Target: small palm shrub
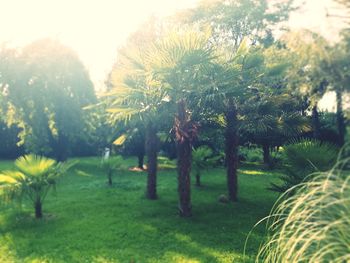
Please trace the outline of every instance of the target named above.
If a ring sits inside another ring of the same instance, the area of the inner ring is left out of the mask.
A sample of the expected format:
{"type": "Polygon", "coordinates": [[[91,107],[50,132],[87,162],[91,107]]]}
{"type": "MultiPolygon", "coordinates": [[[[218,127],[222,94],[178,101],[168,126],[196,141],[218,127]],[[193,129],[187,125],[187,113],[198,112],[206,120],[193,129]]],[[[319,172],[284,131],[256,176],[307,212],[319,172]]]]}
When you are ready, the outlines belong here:
{"type": "Polygon", "coordinates": [[[251,162],[262,162],[262,156],[263,154],[261,149],[256,147],[241,147],[239,151],[240,159],[244,161],[251,162]]]}
{"type": "Polygon", "coordinates": [[[196,178],[196,186],[201,186],[201,174],[204,169],[207,169],[212,166],[218,161],[220,157],[213,156],[213,153],[211,149],[207,146],[201,146],[192,151],[192,169],[195,174],[196,178]]]}
{"type": "Polygon", "coordinates": [[[291,195],[285,194],[281,200],[272,211],[270,218],[272,218],[268,225],[271,235],[262,247],[257,256],[256,262],[278,263],[287,262],[293,263],[300,262],[318,263],[319,262],[350,262],[350,175],[349,171],[341,171],[343,167],[346,167],[346,162],[340,162],[337,167],[327,172],[320,172],[312,179],[295,187],[295,194],[291,195]]]}
{"type": "Polygon", "coordinates": [[[302,182],[307,178],[310,178],[310,174],[320,171],[328,171],[336,162],[339,150],[335,145],[329,143],[311,139],[303,139],[284,146],[283,151],[283,158],[285,166],[285,174],[281,177],[282,183],[278,185],[273,183],[271,189],[280,192],[284,192],[290,188],[302,182]]]}
{"type": "Polygon", "coordinates": [[[111,186],[113,185],[113,181],[112,179],[113,175],[116,171],[121,169],[123,164],[123,158],[120,156],[115,156],[102,161],[102,166],[107,175],[108,185],[111,186]]]}
{"type": "Polygon", "coordinates": [[[14,164],[15,164],[16,170],[10,170],[1,172],[0,177],[0,194],[3,201],[8,202],[16,200],[21,200],[23,197],[32,202],[35,212],[35,217],[40,218],[43,216],[42,211],[42,205],[47,195],[51,189],[55,187],[57,179],[65,173],[74,163],[57,163],[55,160],[47,158],[43,156],[33,155],[25,155],[17,159],[14,164]]]}

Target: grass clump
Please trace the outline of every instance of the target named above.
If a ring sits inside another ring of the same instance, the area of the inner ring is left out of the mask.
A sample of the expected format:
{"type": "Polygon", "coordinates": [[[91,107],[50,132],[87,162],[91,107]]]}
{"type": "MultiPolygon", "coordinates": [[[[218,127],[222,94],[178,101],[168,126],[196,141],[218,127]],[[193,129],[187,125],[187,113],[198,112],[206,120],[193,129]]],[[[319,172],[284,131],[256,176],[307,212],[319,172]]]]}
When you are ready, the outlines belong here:
{"type": "MultiPolygon", "coordinates": [[[[344,161],[328,172],[320,172],[314,175],[313,179],[289,190],[290,192],[295,190],[295,194],[286,198],[273,209],[271,216],[272,220],[269,224],[269,229],[272,234],[266,243],[259,252],[256,262],[269,262],[273,263],[284,262],[308,262],[312,263],[325,262],[350,262],[350,182],[349,171],[344,171],[343,169],[348,161],[344,161]]],[[[284,195],[288,196],[288,192],[284,195]]]]}

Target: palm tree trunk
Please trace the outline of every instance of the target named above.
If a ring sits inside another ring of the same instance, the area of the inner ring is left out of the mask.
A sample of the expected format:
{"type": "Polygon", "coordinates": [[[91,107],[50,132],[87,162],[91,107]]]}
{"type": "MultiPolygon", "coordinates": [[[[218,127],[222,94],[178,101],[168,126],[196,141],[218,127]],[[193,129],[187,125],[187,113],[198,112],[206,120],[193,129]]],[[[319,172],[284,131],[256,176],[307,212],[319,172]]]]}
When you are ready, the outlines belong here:
{"type": "Polygon", "coordinates": [[[343,146],[345,142],[345,130],[346,132],[345,121],[343,112],[342,99],[342,91],[339,89],[337,89],[336,92],[336,102],[337,108],[336,117],[337,121],[338,137],[338,142],[340,146],[343,146]]]}
{"type": "Polygon", "coordinates": [[[108,173],[108,185],[111,186],[112,186],[113,182],[112,181],[112,170],[109,170],[108,173]]]}
{"type": "Polygon", "coordinates": [[[312,109],[312,121],[313,135],[314,139],[318,139],[319,140],[321,138],[320,127],[319,115],[317,107],[317,105],[314,105],[312,109]]]}
{"type": "Polygon", "coordinates": [[[197,172],[196,175],[196,186],[200,187],[201,185],[201,177],[199,172],[197,172]]]}
{"type": "Polygon", "coordinates": [[[38,218],[42,218],[43,214],[42,213],[42,204],[40,200],[41,199],[36,199],[34,206],[35,210],[35,217],[38,218]]]}
{"type": "Polygon", "coordinates": [[[69,141],[68,137],[63,134],[59,133],[57,141],[57,146],[55,150],[56,158],[57,161],[60,162],[66,161],[68,157],[69,153],[69,141]]]}
{"type": "Polygon", "coordinates": [[[229,103],[228,108],[225,114],[226,122],[227,123],[225,135],[225,142],[226,146],[225,153],[226,157],[227,173],[227,183],[229,198],[229,200],[233,201],[237,201],[238,185],[237,175],[238,163],[238,149],[239,145],[238,132],[237,107],[235,103],[231,100],[229,103]]]}
{"type": "Polygon", "coordinates": [[[137,157],[138,157],[138,168],[142,169],[143,171],[144,167],[144,155],[143,153],[139,153],[137,157]]]}
{"type": "Polygon", "coordinates": [[[145,145],[148,162],[147,165],[147,170],[148,174],[147,181],[147,188],[146,197],[151,200],[153,200],[157,199],[157,156],[158,140],[156,132],[156,129],[153,123],[151,121],[147,124],[146,131],[146,136],[145,145]]]}
{"type": "Polygon", "coordinates": [[[263,150],[263,161],[265,165],[270,165],[270,151],[268,143],[264,142],[262,146],[263,150]]]}
{"type": "Polygon", "coordinates": [[[186,109],[186,104],[184,100],[181,100],[177,103],[178,109],[177,115],[175,119],[175,124],[177,153],[178,180],[179,206],[179,210],[180,216],[185,217],[189,217],[192,215],[191,194],[190,175],[191,167],[192,149],[190,133],[191,133],[190,117],[186,109]]]}

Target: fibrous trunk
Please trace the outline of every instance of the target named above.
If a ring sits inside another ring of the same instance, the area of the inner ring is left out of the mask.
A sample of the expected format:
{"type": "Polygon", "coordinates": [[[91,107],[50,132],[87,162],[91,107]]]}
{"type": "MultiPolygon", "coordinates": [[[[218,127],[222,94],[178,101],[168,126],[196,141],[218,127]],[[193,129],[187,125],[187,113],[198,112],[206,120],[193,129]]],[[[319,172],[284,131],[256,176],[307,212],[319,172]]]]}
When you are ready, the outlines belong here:
{"type": "Polygon", "coordinates": [[[228,190],[229,200],[233,201],[237,201],[238,185],[237,173],[238,165],[238,146],[239,148],[238,132],[237,105],[231,100],[228,105],[227,111],[225,113],[225,117],[227,125],[226,127],[225,138],[226,147],[225,150],[227,170],[227,184],[228,190]]]}
{"type": "Polygon", "coordinates": [[[149,199],[153,200],[157,199],[157,156],[158,140],[156,132],[156,128],[152,122],[147,123],[146,132],[146,140],[145,144],[147,159],[148,159],[147,168],[148,175],[147,180],[147,188],[146,197],[149,199]]]}
{"type": "Polygon", "coordinates": [[[191,195],[190,174],[191,169],[192,147],[192,141],[195,135],[196,131],[195,127],[191,121],[190,116],[186,108],[186,104],[184,100],[180,100],[177,104],[177,115],[175,118],[175,122],[174,127],[176,135],[177,156],[178,178],[179,207],[180,216],[184,217],[188,217],[192,215],[191,195]]]}

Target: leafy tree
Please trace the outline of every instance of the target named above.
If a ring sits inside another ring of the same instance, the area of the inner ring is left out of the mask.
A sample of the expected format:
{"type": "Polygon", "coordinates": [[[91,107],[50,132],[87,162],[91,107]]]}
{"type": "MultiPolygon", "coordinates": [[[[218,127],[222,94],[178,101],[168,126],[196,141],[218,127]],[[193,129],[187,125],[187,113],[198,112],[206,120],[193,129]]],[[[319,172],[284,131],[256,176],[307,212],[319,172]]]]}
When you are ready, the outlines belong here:
{"type": "Polygon", "coordinates": [[[314,139],[320,139],[320,128],[319,113],[317,105],[320,98],[324,95],[328,88],[328,84],[325,72],[322,68],[322,64],[326,59],[328,54],[327,50],[329,46],[326,40],[317,34],[307,30],[300,30],[302,31],[291,32],[282,37],[281,42],[290,53],[291,55],[289,58],[293,66],[289,68],[287,77],[290,90],[291,93],[298,93],[303,96],[311,108],[311,119],[314,139]]]}
{"type": "Polygon", "coordinates": [[[4,80],[1,91],[6,94],[3,101],[7,122],[17,124],[22,130],[19,136],[27,151],[42,154],[52,154],[59,160],[65,160],[69,153],[69,145],[74,142],[84,128],[84,117],[81,108],[96,101],[92,83],[83,65],[73,51],[56,41],[48,39],[43,39],[26,46],[9,60],[7,70],[0,72],[4,80]]]}
{"type": "Polygon", "coordinates": [[[11,159],[16,158],[24,154],[24,150],[23,147],[16,146],[19,140],[17,136],[17,135],[20,131],[19,127],[13,126],[9,127],[4,123],[0,121],[0,137],[1,143],[0,154],[0,158],[9,158],[11,159]]]}
{"type": "Polygon", "coordinates": [[[289,13],[293,9],[293,1],[284,1],[250,0],[230,0],[226,1],[222,0],[210,1],[202,0],[196,8],[180,13],[178,16],[183,22],[191,24],[196,23],[202,26],[210,26],[213,32],[211,41],[213,45],[225,46],[233,50],[237,50],[245,38],[249,38],[250,41],[255,44],[259,43],[267,46],[273,43],[274,40],[272,32],[278,25],[278,23],[288,20],[289,13]]]}
{"type": "Polygon", "coordinates": [[[58,163],[54,160],[42,156],[32,155],[26,155],[16,159],[15,164],[16,170],[4,171],[0,174],[0,193],[5,201],[11,201],[15,199],[24,197],[31,201],[35,210],[35,217],[40,218],[43,216],[42,211],[42,205],[49,191],[55,187],[57,179],[65,173],[74,163],[68,164],[58,163]]]}
{"type": "Polygon", "coordinates": [[[321,66],[326,74],[326,78],[329,84],[330,90],[334,91],[336,95],[336,116],[337,120],[338,142],[339,146],[343,146],[345,142],[346,126],[346,120],[344,115],[343,98],[346,93],[350,83],[350,77],[349,70],[350,64],[347,58],[350,54],[350,49],[348,46],[348,41],[346,32],[344,32],[342,40],[333,47],[328,49],[328,55],[325,59],[321,66]]]}

